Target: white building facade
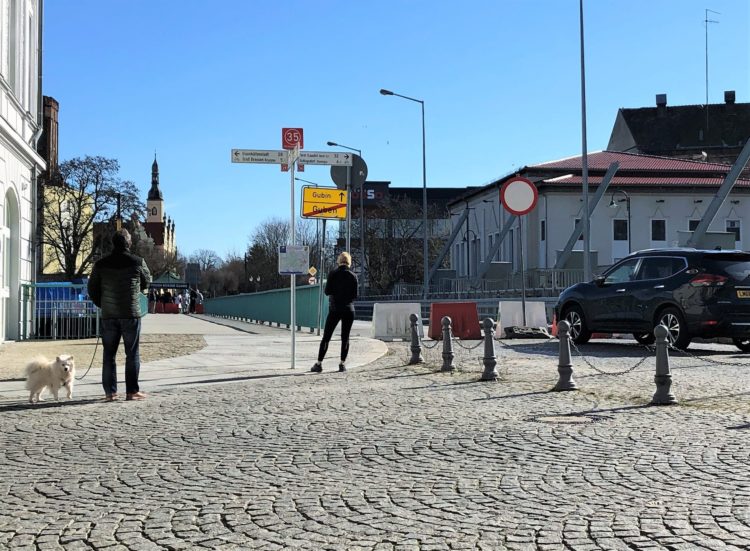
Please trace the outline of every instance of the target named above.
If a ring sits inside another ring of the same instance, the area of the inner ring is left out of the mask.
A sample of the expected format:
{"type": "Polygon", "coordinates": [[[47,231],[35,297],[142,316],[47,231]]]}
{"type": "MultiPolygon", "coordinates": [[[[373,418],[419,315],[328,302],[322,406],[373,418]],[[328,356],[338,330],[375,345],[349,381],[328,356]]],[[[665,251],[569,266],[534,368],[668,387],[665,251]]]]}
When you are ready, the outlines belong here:
{"type": "Polygon", "coordinates": [[[21,286],[34,280],[34,231],[36,208],[36,182],[38,174],[45,169],[45,162],[35,149],[42,130],[41,76],[41,49],[43,0],[0,0],[0,259],[0,342],[17,339],[20,332],[20,300],[21,286]]]}
{"type": "MultiPolygon", "coordinates": [[[[729,171],[729,165],[605,151],[589,154],[589,201],[593,199],[607,169],[613,161],[621,165],[590,218],[590,249],[592,253],[592,270],[597,273],[632,252],[644,249],[680,246],[699,223],[729,171]]],[[[574,230],[576,222],[583,216],[581,156],[567,159],[523,168],[518,174],[532,181],[538,189],[538,201],[534,210],[518,218],[492,258],[488,258],[506,222],[511,216],[500,203],[500,188],[513,174],[468,194],[450,204],[454,229],[468,206],[468,220],[464,219],[450,250],[452,267],[459,278],[475,279],[482,274],[484,261],[503,262],[510,273],[521,269],[521,234],[523,238],[524,265],[527,270],[552,269],[574,230]]],[[[735,249],[750,251],[750,180],[740,178],[712,221],[708,231],[732,234],[734,239],[723,236],[725,244],[733,243],[735,249]]],[[[580,252],[566,264],[557,268],[582,268],[582,256],[580,252]]],[[[582,237],[573,245],[574,252],[583,251],[582,237]]],[[[491,270],[483,278],[493,278],[491,270]]]]}

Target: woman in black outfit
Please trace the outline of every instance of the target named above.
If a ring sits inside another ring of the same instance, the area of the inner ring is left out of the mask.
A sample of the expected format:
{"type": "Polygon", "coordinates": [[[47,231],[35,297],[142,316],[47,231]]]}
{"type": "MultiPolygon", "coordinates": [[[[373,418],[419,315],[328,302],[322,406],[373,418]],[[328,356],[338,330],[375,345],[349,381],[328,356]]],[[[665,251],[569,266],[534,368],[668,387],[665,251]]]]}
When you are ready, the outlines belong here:
{"type": "Polygon", "coordinates": [[[351,257],[349,253],[343,251],[338,257],[337,261],[338,267],[329,274],[325,288],[325,294],[329,296],[329,312],[326,320],[323,337],[319,348],[318,359],[312,368],[312,372],[322,372],[322,362],[326,354],[330,340],[339,321],[342,323],[341,336],[341,353],[339,367],[340,372],[346,371],[345,363],[348,353],[350,332],[354,319],[354,312],[353,300],[357,298],[358,284],[357,278],[351,270],[351,257]]]}

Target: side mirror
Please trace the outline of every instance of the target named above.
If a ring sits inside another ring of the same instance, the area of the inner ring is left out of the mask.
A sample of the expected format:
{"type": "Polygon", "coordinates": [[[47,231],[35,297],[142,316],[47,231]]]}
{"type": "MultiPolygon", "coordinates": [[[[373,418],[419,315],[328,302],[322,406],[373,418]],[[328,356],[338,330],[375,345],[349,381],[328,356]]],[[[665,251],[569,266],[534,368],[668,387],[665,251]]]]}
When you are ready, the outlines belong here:
{"type": "Polygon", "coordinates": [[[605,276],[601,275],[596,275],[593,280],[594,284],[600,287],[604,285],[605,280],[605,276]]]}

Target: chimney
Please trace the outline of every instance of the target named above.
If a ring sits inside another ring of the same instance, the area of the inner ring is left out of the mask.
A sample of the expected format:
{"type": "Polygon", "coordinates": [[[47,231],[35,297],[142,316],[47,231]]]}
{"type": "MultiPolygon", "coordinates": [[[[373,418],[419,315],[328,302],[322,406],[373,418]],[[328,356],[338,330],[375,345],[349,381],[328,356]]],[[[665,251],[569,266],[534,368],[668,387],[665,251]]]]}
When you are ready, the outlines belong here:
{"type": "Polygon", "coordinates": [[[666,116],[667,96],[666,94],[656,94],[657,116],[662,117],[666,116]]]}
{"type": "Polygon", "coordinates": [[[734,104],[735,102],[735,93],[734,89],[729,91],[725,91],[724,94],[724,99],[726,104],[734,104]]]}

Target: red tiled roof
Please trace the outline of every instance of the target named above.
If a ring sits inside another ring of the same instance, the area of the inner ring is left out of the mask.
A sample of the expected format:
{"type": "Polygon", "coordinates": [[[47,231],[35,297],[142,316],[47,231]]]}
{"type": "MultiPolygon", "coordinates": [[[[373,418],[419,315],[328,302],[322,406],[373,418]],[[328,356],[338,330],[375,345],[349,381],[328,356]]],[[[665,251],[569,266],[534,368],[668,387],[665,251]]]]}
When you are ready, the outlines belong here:
{"type": "MultiPolygon", "coordinates": [[[[723,183],[724,179],[720,177],[686,177],[682,176],[664,177],[653,177],[619,176],[616,174],[610,183],[610,186],[637,186],[641,185],[656,186],[666,186],[670,187],[681,186],[695,186],[718,187],[723,183]]],[[[582,177],[579,175],[572,175],[545,179],[536,184],[567,186],[578,186],[582,185],[582,177]]],[[[595,186],[599,185],[603,179],[603,175],[590,175],[588,179],[589,185],[595,186]]],[[[735,187],[750,187],[750,180],[738,179],[735,183],[735,187]]]]}
{"type": "MultiPolygon", "coordinates": [[[[606,170],[612,162],[619,162],[620,166],[619,170],[643,171],[713,172],[728,172],[730,165],[718,163],[711,163],[664,157],[660,157],[618,152],[603,151],[588,154],[588,170],[606,170]]],[[[576,156],[560,160],[529,166],[528,170],[548,169],[553,170],[581,170],[582,164],[582,156],[576,156]]]]}

